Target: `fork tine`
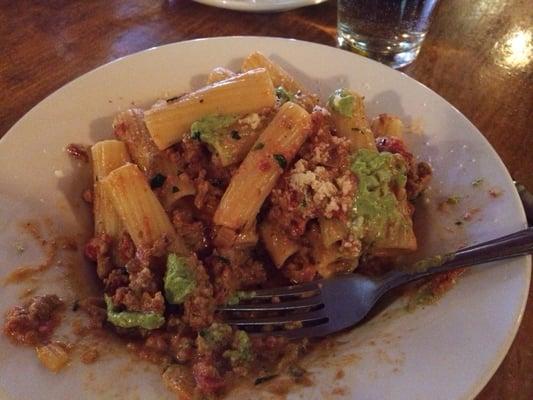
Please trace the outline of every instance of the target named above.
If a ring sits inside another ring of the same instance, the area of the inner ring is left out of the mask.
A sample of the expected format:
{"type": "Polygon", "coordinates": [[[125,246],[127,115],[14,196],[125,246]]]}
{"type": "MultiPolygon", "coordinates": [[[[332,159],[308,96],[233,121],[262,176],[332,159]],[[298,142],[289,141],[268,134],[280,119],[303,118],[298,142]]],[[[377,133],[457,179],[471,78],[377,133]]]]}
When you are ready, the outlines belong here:
{"type": "Polygon", "coordinates": [[[224,319],[224,322],[231,325],[242,326],[250,326],[273,325],[277,325],[294,322],[307,322],[324,320],[328,318],[323,309],[306,313],[283,315],[271,317],[257,318],[224,319]]]}
{"type": "Polygon", "coordinates": [[[218,310],[225,311],[287,311],[305,308],[315,307],[323,304],[322,295],[316,295],[311,297],[295,300],[286,301],[278,303],[247,304],[227,305],[218,307],[218,310]]]}
{"type": "Polygon", "coordinates": [[[293,295],[297,295],[312,291],[320,291],[320,286],[318,281],[306,283],[282,287],[271,289],[264,289],[248,292],[250,298],[267,298],[275,296],[293,295]]]}

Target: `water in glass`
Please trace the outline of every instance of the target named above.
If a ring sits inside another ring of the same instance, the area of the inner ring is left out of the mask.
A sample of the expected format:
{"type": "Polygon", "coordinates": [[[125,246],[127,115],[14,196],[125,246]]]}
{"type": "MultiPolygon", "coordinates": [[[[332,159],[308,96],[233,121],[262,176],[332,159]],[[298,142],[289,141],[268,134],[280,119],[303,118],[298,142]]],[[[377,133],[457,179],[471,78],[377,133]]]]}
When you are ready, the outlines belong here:
{"type": "Polygon", "coordinates": [[[338,0],[338,43],[342,47],[377,60],[395,68],[400,68],[412,62],[416,57],[428,29],[432,12],[438,0],[338,0]]]}

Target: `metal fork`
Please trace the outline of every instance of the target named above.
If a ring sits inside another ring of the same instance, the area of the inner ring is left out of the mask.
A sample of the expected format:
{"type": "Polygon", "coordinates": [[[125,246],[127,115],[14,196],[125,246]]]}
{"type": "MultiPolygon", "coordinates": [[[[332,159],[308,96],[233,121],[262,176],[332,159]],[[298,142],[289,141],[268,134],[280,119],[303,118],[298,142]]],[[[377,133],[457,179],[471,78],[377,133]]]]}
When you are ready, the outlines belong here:
{"type": "Polygon", "coordinates": [[[224,322],[249,330],[259,335],[283,336],[288,338],[317,337],[334,333],[354,325],[362,320],[385,293],[399,286],[436,274],[466,267],[533,253],[533,226],[518,232],[468,247],[442,256],[443,264],[414,272],[395,270],[377,279],[353,273],[327,279],[291,286],[247,292],[245,298],[254,300],[249,304],[226,305],[219,308],[223,313],[224,322]]]}

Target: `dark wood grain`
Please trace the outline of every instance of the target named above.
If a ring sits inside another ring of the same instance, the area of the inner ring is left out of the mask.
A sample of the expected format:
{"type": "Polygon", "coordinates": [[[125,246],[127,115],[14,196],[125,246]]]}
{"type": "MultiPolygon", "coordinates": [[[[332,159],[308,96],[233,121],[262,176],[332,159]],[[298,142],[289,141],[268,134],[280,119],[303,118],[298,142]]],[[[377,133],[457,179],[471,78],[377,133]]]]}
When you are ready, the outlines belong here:
{"type": "MultiPolygon", "coordinates": [[[[83,73],[112,60],[153,46],[194,38],[231,35],[259,35],[295,38],[335,46],[336,3],[332,0],[321,5],[277,14],[250,14],[212,8],[184,0],[157,1],[153,0],[55,0],[12,1],[0,0],[0,137],[31,108],[52,92],[83,73]]],[[[512,175],[533,191],[533,18],[530,0],[442,0],[437,9],[433,24],[418,59],[403,71],[430,87],[456,107],[478,127],[498,152],[512,175]]],[[[506,358],[494,376],[479,396],[477,400],[508,399],[524,400],[533,398],[533,305],[530,299],[517,336],[506,358]]]]}

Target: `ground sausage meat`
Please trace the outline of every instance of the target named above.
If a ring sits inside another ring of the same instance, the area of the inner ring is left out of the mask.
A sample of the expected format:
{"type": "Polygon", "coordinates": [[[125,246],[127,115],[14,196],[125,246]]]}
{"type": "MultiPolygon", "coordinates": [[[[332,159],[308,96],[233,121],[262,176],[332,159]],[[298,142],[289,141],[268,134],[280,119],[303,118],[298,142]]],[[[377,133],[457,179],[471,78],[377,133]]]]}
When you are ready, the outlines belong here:
{"type": "Polygon", "coordinates": [[[86,147],[82,145],[71,143],[65,148],[66,151],[73,159],[80,160],[87,163],[89,160],[88,152],[86,147]]]}
{"type": "Polygon", "coordinates": [[[268,217],[271,221],[275,221],[291,238],[297,239],[304,234],[309,221],[321,217],[330,218],[334,217],[346,222],[356,187],[355,176],[349,171],[350,151],[350,145],[347,139],[336,136],[329,118],[325,116],[320,108],[312,113],[313,128],[306,143],[302,147],[298,153],[294,165],[283,174],[274,188],[270,197],[271,207],[268,217]]]}
{"type": "Polygon", "coordinates": [[[28,302],[21,306],[17,306],[8,311],[6,315],[4,327],[4,333],[16,343],[21,344],[33,345],[45,342],[49,339],[59,321],[57,313],[63,305],[63,301],[57,295],[42,295],[31,298],[28,302]]]}
{"type": "Polygon", "coordinates": [[[192,370],[195,381],[202,393],[213,394],[222,389],[225,385],[224,379],[220,375],[218,370],[215,365],[214,361],[210,358],[206,357],[197,361],[195,364],[193,364],[192,370]]]}

